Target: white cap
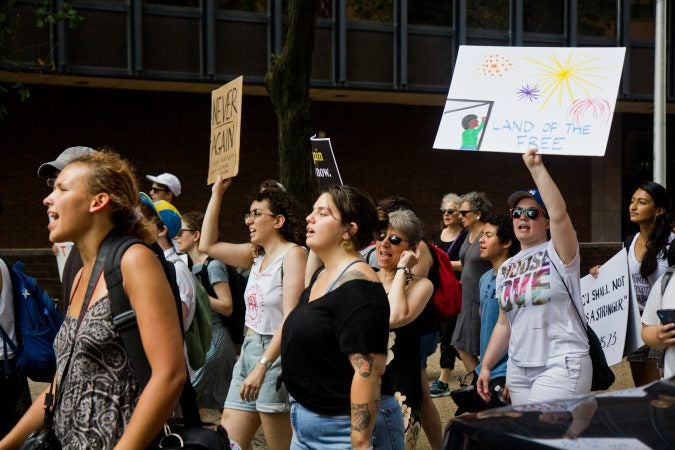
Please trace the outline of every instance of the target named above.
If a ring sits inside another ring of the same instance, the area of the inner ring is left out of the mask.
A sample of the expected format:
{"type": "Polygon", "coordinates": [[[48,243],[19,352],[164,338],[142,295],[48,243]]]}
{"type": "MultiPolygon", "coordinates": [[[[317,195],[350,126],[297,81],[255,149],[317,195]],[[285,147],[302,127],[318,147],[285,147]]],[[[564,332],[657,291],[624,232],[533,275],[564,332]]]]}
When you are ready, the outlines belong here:
{"type": "Polygon", "coordinates": [[[147,175],[146,174],[146,178],[153,182],[167,186],[172,193],[177,197],[181,194],[181,184],[178,178],[174,175],[170,173],[163,173],[157,176],[147,175]]]}

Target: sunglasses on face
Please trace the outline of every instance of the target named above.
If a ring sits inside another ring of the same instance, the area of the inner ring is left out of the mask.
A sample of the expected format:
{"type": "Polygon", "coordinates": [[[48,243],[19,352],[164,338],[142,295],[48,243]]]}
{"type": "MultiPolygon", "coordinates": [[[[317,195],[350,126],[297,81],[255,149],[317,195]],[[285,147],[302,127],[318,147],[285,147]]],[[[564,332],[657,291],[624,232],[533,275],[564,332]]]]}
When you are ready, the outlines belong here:
{"type": "Polygon", "coordinates": [[[460,210],[458,211],[461,216],[464,217],[468,214],[474,211],[468,210],[460,210]]]}
{"type": "Polygon", "coordinates": [[[514,219],[518,219],[523,217],[523,213],[530,220],[534,220],[539,217],[540,213],[545,216],[545,212],[544,211],[534,207],[524,208],[516,207],[518,208],[511,208],[510,211],[511,217],[514,219]]]}
{"type": "Polygon", "coordinates": [[[400,245],[403,241],[407,242],[408,240],[403,239],[396,235],[386,235],[385,233],[381,233],[375,238],[379,241],[384,241],[388,239],[390,244],[396,246],[400,245]]]}
{"type": "Polygon", "coordinates": [[[441,208],[439,211],[442,215],[447,213],[447,214],[451,215],[456,211],[452,209],[447,209],[441,208]]]}
{"type": "Polygon", "coordinates": [[[163,187],[152,186],[150,190],[150,192],[168,192],[168,189],[162,188],[163,187]]]}

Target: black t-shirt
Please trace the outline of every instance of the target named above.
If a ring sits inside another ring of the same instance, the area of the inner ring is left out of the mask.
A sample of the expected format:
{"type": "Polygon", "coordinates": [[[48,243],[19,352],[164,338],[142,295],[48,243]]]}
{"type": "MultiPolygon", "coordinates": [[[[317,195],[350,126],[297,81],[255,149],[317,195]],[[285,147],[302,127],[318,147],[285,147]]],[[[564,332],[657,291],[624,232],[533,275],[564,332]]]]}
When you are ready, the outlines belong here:
{"type": "Polygon", "coordinates": [[[393,353],[393,358],[387,367],[387,374],[394,390],[400,392],[406,396],[405,404],[411,408],[416,416],[420,415],[422,399],[422,390],[421,369],[420,362],[421,358],[420,339],[420,316],[416,320],[402,327],[391,330],[396,333],[395,343],[391,350],[393,353]]]}
{"type": "MultiPolygon", "coordinates": [[[[350,280],[312,302],[308,302],[311,286],[304,290],[297,305],[286,319],[283,327],[281,348],[282,378],[291,396],[306,408],[323,415],[350,415],[350,391],[354,372],[347,355],[354,353],[367,353],[387,354],[390,309],[387,297],[382,284],[365,280],[350,280]]],[[[393,395],[386,373],[382,381],[382,395],[393,395]]]]}

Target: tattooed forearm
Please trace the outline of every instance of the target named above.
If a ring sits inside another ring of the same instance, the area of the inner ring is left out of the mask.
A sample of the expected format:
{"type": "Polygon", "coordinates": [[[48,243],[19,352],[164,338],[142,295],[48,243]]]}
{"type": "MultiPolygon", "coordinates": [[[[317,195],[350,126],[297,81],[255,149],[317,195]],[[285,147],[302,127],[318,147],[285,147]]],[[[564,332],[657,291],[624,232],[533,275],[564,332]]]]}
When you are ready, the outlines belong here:
{"type": "Polygon", "coordinates": [[[371,422],[371,414],[368,408],[368,403],[359,404],[351,403],[351,422],[352,430],[359,432],[361,432],[367,429],[371,422]]]}
{"type": "Polygon", "coordinates": [[[370,376],[373,367],[374,357],[368,354],[354,354],[352,357],[354,366],[357,368],[359,375],[365,378],[370,376]]]}

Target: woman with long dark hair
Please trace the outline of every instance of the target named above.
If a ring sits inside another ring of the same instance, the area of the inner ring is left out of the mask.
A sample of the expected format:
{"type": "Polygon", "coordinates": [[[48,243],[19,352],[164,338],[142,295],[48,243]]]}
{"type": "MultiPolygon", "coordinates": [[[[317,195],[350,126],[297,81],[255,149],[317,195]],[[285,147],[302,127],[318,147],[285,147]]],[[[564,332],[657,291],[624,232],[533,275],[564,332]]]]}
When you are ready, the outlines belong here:
{"type": "MultiPolygon", "coordinates": [[[[663,186],[650,180],[639,185],[632,195],[629,206],[629,212],[630,222],[639,226],[639,231],[626,239],[624,243],[627,252],[630,280],[633,286],[639,309],[643,311],[650,292],[658,278],[674,263],[675,249],[670,244],[675,237],[669,221],[670,201],[669,194],[663,186]]],[[[656,362],[662,357],[663,351],[651,349],[646,345],[627,356],[635,385],[640,386],[661,378],[656,362]]],[[[594,266],[589,273],[597,277],[599,266],[594,266]]]]}

